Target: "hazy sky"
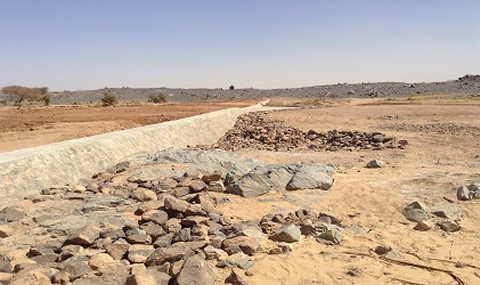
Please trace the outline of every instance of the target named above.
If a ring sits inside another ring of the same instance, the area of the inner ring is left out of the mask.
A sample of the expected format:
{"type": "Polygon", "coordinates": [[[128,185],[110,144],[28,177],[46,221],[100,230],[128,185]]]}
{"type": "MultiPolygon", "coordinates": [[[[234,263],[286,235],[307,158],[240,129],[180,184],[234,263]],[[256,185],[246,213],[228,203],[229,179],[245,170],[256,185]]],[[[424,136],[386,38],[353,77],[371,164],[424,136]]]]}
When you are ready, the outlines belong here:
{"type": "Polygon", "coordinates": [[[388,81],[422,82],[450,80],[468,73],[480,74],[480,0],[316,0],[173,0],[169,1],[73,0],[0,0],[0,85],[48,86],[52,90],[96,89],[106,87],[192,87],[227,88],[232,84],[238,87],[273,88],[306,86],[344,82],[350,83],[388,81]]]}

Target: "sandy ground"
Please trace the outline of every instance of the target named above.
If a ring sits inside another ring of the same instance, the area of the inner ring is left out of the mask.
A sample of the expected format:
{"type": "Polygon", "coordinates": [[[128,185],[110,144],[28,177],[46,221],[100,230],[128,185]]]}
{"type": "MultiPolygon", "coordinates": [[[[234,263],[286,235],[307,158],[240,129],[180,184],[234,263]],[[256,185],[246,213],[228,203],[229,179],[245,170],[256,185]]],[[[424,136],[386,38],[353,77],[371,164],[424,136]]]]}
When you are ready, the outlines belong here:
{"type": "MultiPolygon", "coordinates": [[[[221,204],[218,209],[230,215],[248,219],[258,219],[270,212],[288,212],[303,208],[310,208],[341,218],[344,228],[355,227],[356,231],[348,230],[343,233],[344,240],[337,246],[321,244],[310,238],[305,238],[294,244],[291,252],[278,255],[255,254],[253,276],[245,278],[254,284],[480,284],[480,201],[458,202],[464,210],[459,222],[463,229],[455,233],[447,233],[437,228],[424,232],[412,230],[415,224],[405,219],[400,212],[405,206],[414,201],[424,202],[428,207],[449,202],[444,198],[456,201],[455,188],[473,181],[480,182],[480,158],[474,156],[480,154],[480,134],[476,128],[480,128],[480,101],[437,101],[427,100],[418,102],[373,100],[352,100],[324,108],[277,112],[267,115],[306,131],[312,129],[323,131],[334,129],[343,130],[380,131],[409,141],[408,149],[349,152],[308,152],[276,153],[244,151],[238,153],[271,162],[308,161],[339,164],[334,185],[329,191],[296,191],[294,195],[279,193],[252,199],[229,196],[233,203],[221,204]],[[370,250],[378,245],[389,245],[400,254],[394,261],[382,259],[370,250]],[[397,129],[397,125],[410,126],[433,124],[448,124],[449,128],[434,132],[397,129]],[[387,166],[379,169],[366,169],[365,164],[375,158],[385,161],[387,166]],[[464,283],[455,281],[458,276],[464,283]]],[[[0,139],[1,151],[74,137],[89,135],[87,127],[97,133],[162,121],[167,118],[181,117],[191,108],[190,115],[208,111],[197,105],[187,104],[178,106],[176,116],[163,114],[160,106],[92,109],[58,108],[51,117],[43,114],[43,109],[26,110],[20,113],[1,108],[1,123],[19,120],[30,113],[46,121],[23,127],[20,122],[17,127],[3,128],[0,139]],[[88,120],[84,117],[88,109],[88,120]],[[66,118],[55,122],[58,117],[66,118]],[[118,114],[114,118],[111,112],[118,114]]],[[[212,109],[230,107],[226,105],[204,106],[212,109]]],[[[25,119],[23,124],[31,124],[25,119]]]]}
{"type": "Polygon", "coordinates": [[[459,222],[463,229],[456,233],[447,233],[438,228],[425,232],[413,230],[415,224],[405,219],[400,212],[405,206],[414,201],[424,202],[428,206],[449,203],[443,197],[456,201],[455,190],[457,186],[480,180],[480,158],[475,158],[480,152],[480,133],[463,129],[455,132],[437,133],[395,131],[383,126],[394,124],[415,124],[450,123],[458,126],[471,127],[480,127],[480,104],[476,102],[455,101],[396,102],[355,100],[349,103],[326,108],[272,113],[269,117],[282,120],[305,131],[312,129],[323,131],[334,129],[372,131],[379,131],[410,141],[407,150],[386,150],[382,151],[294,153],[241,152],[270,162],[289,161],[310,161],[341,164],[335,176],[335,183],[331,190],[302,198],[300,192],[295,203],[287,196],[278,194],[258,199],[246,199],[231,197],[234,203],[221,205],[221,209],[229,214],[247,219],[257,219],[269,212],[288,212],[306,206],[342,219],[343,226],[364,229],[369,233],[358,233],[348,230],[344,233],[344,241],[338,246],[322,245],[308,238],[294,245],[293,252],[281,255],[257,255],[253,276],[248,278],[258,284],[460,284],[442,270],[452,272],[467,284],[480,284],[480,226],[477,221],[480,214],[480,201],[458,202],[464,210],[459,222]],[[430,270],[407,264],[383,260],[370,250],[378,245],[388,245],[401,254],[396,260],[431,267],[439,270],[430,270]],[[366,169],[364,164],[375,158],[387,162],[386,167],[379,169],[366,169]],[[347,275],[348,271],[355,272],[357,276],[347,275]],[[455,266],[463,263],[465,267],[455,266]]]}
{"type": "Polygon", "coordinates": [[[246,101],[215,102],[203,103],[172,103],[153,105],[119,106],[112,107],[90,106],[83,105],[75,106],[23,107],[19,109],[12,107],[0,107],[0,152],[6,152],[18,149],[32,147],[71,139],[80,138],[120,130],[168,121],[233,107],[244,107],[254,104],[260,100],[250,100],[246,101]]]}

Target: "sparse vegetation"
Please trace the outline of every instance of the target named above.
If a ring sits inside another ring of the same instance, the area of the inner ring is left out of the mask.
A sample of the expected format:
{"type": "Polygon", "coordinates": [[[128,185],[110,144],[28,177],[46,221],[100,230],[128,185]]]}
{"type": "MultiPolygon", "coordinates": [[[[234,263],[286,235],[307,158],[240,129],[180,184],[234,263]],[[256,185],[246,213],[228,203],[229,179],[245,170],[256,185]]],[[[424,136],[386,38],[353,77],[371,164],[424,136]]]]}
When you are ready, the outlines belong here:
{"type": "Polygon", "coordinates": [[[149,101],[155,103],[164,103],[168,101],[167,97],[166,95],[162,93],[157,93],[159,94],[153,94],[149,95],[149,101]]]}
{"type": "Polygon", "coordinates": [[[45,106],[49,106],[51,102],[51,96],[47,95],[43,95],[45,96],[42,96],[41,100],[43,101],[45,106]]]}
{"type": "Polygon", "coordinates": [[[43,101],[46,106],[50,104],[51,100],[51,96],[47,95],[48,91],[48,87],[32,88],[20,86],[7,86],[2,88],[2,92],[6,94],[14,97],[15,103],[16,106],[21,107],[24,101],[35,101],[33,102],[43,101]]]}
{"type": "Polygon", "coordinates": [[[118,101],[115,95],[108,91],[107,91],[103,93],[104,97],[101,99],[103,106],[113,106],[117,104],[118,102],[118,101]]]}
{"type": "Polygon", "coordinates": [[[4,99],[2,100],[0,100],[0,106],[7,106],[8,105],[8,101],[4,99]]]}
{"type": "Polygon", "coordinates": [[[230,85],[229,90],[234,90],[235,89],[234,85],[230,85]]]}

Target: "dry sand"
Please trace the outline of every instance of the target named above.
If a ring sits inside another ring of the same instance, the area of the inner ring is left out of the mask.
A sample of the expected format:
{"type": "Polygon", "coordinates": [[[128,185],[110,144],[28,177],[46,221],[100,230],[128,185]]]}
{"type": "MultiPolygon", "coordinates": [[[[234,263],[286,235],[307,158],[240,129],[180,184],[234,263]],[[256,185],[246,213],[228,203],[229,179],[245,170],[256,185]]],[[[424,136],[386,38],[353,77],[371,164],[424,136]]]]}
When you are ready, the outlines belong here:
{"type": "MultiPolygon", "coordinates": [[[[335,185],[328,191],[320,193],[321,202],[308,205],[319,211],[326,212],[342,220],[342,225],[371,230],[367,233],[357,234],[349,230],[344,233],[344,241],[336,246],[320,244],[308,237],[295,245],[292,252],[280,255],[255,255],[254,275],[248,279],[258,284],[460,284],[451,276],[441,270],[452,272],[467,284],[480,284],[480,226],[477,220],[480,215],[480,201],[458,202],[464,211],[460,221],[462,231],[455,233],[447,233],[440,229],[433,229],[427,232],[412,230],[415,224],[406,220],[400,212],[405,206],[414,201],[424,202],[429,207],[447,202],[444,197],[456,201],[455,190],[457,186],[480,180],[480,158],[474,158],[480,151],[480,133],[462,131],[442,133],[395,131],[382,126],[394,124],[428,124],[447,123],[459,126],[480,127],[480,102],[448,101],[402,102],[352,100],[349,104],[340,104],[330,108],[290,111],[270,114],[269,118],[280,119],[305,131],[312,129],[323,131],[334,129],[345,130],[380,131],[409,141],[408,149],[404,150],[362,151],[357,152],[275,153],[244,151],[240,153],[271,162],[288,161],[311,161],[342,164],[335,176],[335,185]],[[413,263],[417,266],[383,260],[370,250],[378,245],[388,245],[401,254],[396,260],[413,263]],[[366,169],[364,164],[375,158],[385,161],[387,165],[380,169],[366,169]],[[440,270],[427,270],[419,266],[434,267],[440,270]],[[349,276],[348,272],[354,272],[357,276],[349,276]]],[[[278,193],[271,198],[249,199],[230,197],[235,202],[220,206],[221,211],[247,219],[259,219],[262,215],[274,211],[292,211],[308,204],[304,199],[292,204],[278,193]]]]}

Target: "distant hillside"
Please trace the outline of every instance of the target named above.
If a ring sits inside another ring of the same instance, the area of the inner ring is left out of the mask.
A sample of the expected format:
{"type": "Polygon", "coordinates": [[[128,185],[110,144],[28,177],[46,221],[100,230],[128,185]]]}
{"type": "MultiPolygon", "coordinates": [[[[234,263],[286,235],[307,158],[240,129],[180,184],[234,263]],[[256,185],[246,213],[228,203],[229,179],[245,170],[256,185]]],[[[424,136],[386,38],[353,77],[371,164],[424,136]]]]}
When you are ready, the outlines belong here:
{"type": "MultiPolygon", "coordinates": [[[[413,94],[445,94],[480,97],[480,75],[465,75],[455,80],[442,82],[420,83],[387,82],[377,83],[364,83],[356,84],[340,83],[332,85],[324,85],[296,88],[274,89],[264,90],[266,89],[187,89],[155,88],[130,88],[126,87],[118,88],[108,88],[96,90],[74,91],[53,92],[52,97],[52,104],[71,104],[75,102],[98,102],[102,98],[105,91],[109,91],[116,96],[118,100],[127,101],[147,101],[149,96],[153,94],[163,93],[168,96],[168,100],[172,102],[195,102],[209,100],[233,100],[259,98],[290,97],[325,98],[333,97],[340,98],[381,98],[409,96],[413,94]]],[[[6,96],[0,94],[0,100],[6,96]]]]}

